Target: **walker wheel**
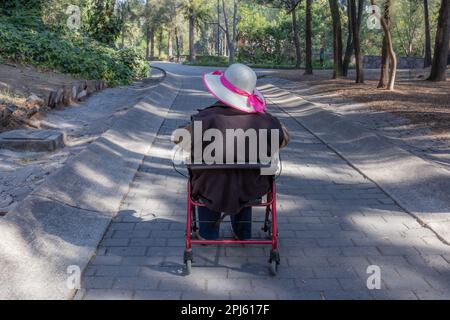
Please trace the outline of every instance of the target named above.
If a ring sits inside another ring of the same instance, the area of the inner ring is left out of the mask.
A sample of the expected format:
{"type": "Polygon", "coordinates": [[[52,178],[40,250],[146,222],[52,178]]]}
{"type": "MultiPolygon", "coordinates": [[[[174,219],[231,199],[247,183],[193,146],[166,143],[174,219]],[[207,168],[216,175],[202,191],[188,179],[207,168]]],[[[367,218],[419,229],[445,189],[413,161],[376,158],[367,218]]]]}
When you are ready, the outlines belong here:
{"type": "Polygon", "coordinates": [[[276,276],[277,274],[278,269],[278,265],[277,261],[273,260],[270,263],[269,269],[271,277],[272,276],[276,276]]]}
{"type": "Polygon", "coordinates": [[[192,260],[186,260],[185,265],[185,271],[186,275],[190,275],[192,271],[192,260]]]}

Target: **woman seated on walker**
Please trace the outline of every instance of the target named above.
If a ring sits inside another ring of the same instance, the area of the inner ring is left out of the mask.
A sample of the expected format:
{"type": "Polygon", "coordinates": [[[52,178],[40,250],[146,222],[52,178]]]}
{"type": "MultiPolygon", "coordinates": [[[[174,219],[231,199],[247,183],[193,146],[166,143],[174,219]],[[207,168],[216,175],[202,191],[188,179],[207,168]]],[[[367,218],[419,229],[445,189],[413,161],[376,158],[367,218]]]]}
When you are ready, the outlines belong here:
{"type": "MultiPolygon", "coordinates": [[[[272,157],[277,150],[287,145],[289,138],[286,128],[282,126],[279,120],[266,111],[266,103],[263,96],[256,88],[257,76],[252,69],[242,64],[233,64],[227,68],[224,73],[217,71],[203,75],[203,80],[207,89],[218,101],[209,107],[198,111],[195,115],[191,116],[191,122],[186,128],[192,137],[190,142],[191,158],[194,164],[198,162],[197,156],[203,157],[208,147],[208,141],[217,145],[219,139],[224,151],[217,153],[217,149],[212,153],[226,164],[222,168],[190,170],[191,178],[192,198],[201,201],[205,206],[198,207],[199,231],[196,236],[200,239],[215,240],[219,238],[220,222],[225,215],[230,215],[233,235],[235,239],[244,240],[250,239],[252,235],[251,227],[252,209],[247,204],[265,195],[270,191],[273,174],[263,173],[261,168],[225,168],[230,161],[240,163],[251,163],[252,159],[261,162],[260,152],[266,156],[272,157]],[[274,131],[277,142],[274,148],[274,131]],[[266,148],[261,148],[261,143],[265,143],[266,148]],[[218,140],[217,135],[222,135],[218,140]]],[[[205,163],[205,159],[201,158],[199,163],[205,163]]]]}

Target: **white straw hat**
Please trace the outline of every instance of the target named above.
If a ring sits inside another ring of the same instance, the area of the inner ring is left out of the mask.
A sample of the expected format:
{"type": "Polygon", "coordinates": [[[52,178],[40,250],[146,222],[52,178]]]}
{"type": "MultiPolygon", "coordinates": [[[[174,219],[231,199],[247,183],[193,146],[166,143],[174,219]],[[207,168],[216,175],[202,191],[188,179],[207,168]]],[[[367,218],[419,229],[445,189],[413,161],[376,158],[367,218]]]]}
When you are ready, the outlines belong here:
{"type": "Polygon", "coordinates": [[[256,89],[257,76],[253,70],[244,64],[237,63],[229,66],[223,74],[221,71],[216,71],[209,73],[203,75],[203,80],[205,85],[209,92],[226,105],[245,112],[250,113],[264,112],[266,104],[264,96],[256,89]]]}

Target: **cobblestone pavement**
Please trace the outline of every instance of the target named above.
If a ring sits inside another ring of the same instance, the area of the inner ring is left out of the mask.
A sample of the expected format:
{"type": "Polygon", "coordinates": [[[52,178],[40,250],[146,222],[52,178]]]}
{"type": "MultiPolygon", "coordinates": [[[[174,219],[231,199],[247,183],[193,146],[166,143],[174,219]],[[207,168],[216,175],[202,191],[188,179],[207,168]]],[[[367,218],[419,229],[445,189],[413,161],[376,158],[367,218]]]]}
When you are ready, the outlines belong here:
{"type": "MultiPolygon", "coordinates": [[[[363,177],[336,154],[307,131],[300,124],[272,105],[268,109],[280,118],[291,132],[291,143],[283,152],[283,175],[277,180],[281,263],[277,277],[269,276],[267,260],[270,248],[258,246],[204,246],[194,247],[193,273],[187,277],[183,272],[184,231],[186,199],[186,180],[172,169],[170,134],[176,127],[185,122],[193,111],[215,101],[205,93],[199,76],[191,70],[185,74],[182,90],[175,101],[168,117],[160,129],[157,140],[144,160],[118,213],[109,228],[83,276],[82,289],[77,292],[75,299],[381,299],[385,298],[410,299],[450,298],[450,247],[439,241],[432,231],[419,225],[416,220],[402,210],[374,184],[363,177]],[[371,264],[381,268],[381,290],[367,289],[367,269],[371,264]]],[[[254,236],[262,236],[259,231],[260,224],[254,223],[254,236]]],[[[184,72],[185,66],[171,66],[173,71],[184,72]]],[[[229,225],[222,223],[223,234],[229,233],[229,225]]],[[[254,218],[261,221],[261,211],[255,211],[254,218]]]]}

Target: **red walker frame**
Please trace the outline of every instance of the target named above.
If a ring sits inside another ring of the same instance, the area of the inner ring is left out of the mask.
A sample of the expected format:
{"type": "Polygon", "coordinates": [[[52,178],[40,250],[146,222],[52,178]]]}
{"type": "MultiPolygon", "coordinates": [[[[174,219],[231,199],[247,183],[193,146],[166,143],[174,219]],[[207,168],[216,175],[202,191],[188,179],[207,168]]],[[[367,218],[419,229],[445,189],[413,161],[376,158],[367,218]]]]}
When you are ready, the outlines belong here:
{"type": "Polygon", "coordinates": [[[191,194],[191,185],[190,180],[188,180],[187,187],[187,215],[185,235],[185,244],[184,261],[187,275],[191,273],[192,263],[193,260],[192,245],[197,244],[203,245],[208,244],[244,244],[267,245],[271,245],[272,247],[269,260],[270,266],[270,271],[271,275],[276,275],[280,259],[278,249],[278,231],[277,224],[276,201],[276,190],[275,179],[272,180],[272,188],[267,194],[267,201],[250,205],[252,207],[266,207],[264,225],[262,229],[264,232],[268,232],[270,236],[270,240],[261,240],[257,239],[241,240],[224,239],[214,240],[204,240],[192,239],[192,231],[195,231],[196,225],[196,212],[195,207],[206,205],[192,199],[191,194]]]}

